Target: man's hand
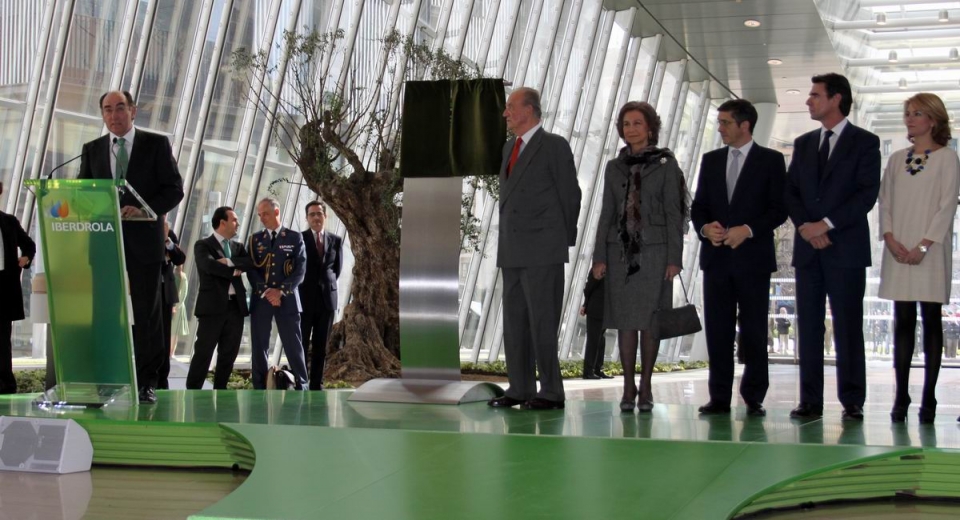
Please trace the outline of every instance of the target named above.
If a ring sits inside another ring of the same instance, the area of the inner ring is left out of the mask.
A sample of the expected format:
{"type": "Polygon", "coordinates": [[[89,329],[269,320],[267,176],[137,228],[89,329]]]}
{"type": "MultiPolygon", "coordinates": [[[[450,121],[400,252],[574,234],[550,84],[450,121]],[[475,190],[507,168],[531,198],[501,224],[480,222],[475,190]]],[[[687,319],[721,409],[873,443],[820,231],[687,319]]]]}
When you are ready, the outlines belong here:
{"type": "Polygon", "coordinates": [[[23,256],[18,258],[18,263],[21,268],[25,268],[30,262],[29,258],[25,256],[23,256]]]}
{"type": "Polygon", "coordinates": [[[821,235],[810,240],[810,244],[816,249],[824,249],[828,247],[832,244],[827,235],[821,235]]]}
{"type": "Polygon", "coordinates": [[[217,262],[222,264],[225,265],[229,265],[229,260],[225,258],[220,258],[216,259],[217,262]]]}
{"type": "Polygon", "coordinates": [[[750,237],[750,231],[748,227],[744,225],[732,227],[727,232],[722,244],[731,247],[731,249],[735,249],[741,245],[746,239],[750,237]]]}
{"type": "Polygon", "coordinates": [[[603,279],[606,273],[607,265],[603,262],[596,262],[593,264],[592,271],[593,277],[598,280],[603,279]]]}
{"type": "Polygon", "coordinates": [[[798,229],[803,239],[809,242],[814,238],[825,235],[830,229],[828,225],[823,220],[816,222],[809,222],[801,225],[798,229]]]}
{"type": "Polygon", "coordinates": [[[676,265],[668,264],[667,268],[666,268],[664,280],[672,280],[675,276],[679,274],[681,270],[681,267],[676,265]]]}
{"type": "Polygon", "coordinates": [[[581,306],[579,310],[579,315],[584,316],[586,315],[586,308],[585,306],[581,306]]]}
{"type": "Polygon", "coordinates": [[[273,288],[264,290],[263,297],[269,301],[274,307],[279,307],[281,303],[282,293],[279,289],[273,288]]]}
{"type": "Polygon", "coordinates": [[[241,276],[242,272],[241,270],[237,269],[235,269],[232,276],[237,277],[241,276]]]}
{"type": "Polygon", "coordinates": [[[121,216],[125,218],[138,217],[146,217],[146,212],[134,206],[125,206],[121,208],[121,216]]]}
{"type": "Polygon", "coordinates": [[[715,221],[703,226],[702,230],[702,234],[710,241],[712,245],[718,247],[722,245],[726,237],[727,230],[718,222],[715,221]]]}

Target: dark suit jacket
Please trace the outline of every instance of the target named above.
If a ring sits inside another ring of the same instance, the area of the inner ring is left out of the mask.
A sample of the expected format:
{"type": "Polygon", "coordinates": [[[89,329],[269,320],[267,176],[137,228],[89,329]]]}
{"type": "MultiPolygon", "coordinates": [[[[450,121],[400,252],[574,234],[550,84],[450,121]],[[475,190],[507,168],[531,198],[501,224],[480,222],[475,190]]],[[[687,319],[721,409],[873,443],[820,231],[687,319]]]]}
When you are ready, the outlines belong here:
{"type": "MultiPolygon", "coordinates": [[[[182,181],[168,139],[164,136],[136,128],[126,176],[127,181],[157,215],[168,213],[181,201],[184,195],[182,181]]],[[[123,226],[123,235],[126,259],[144,264],[162,263],[164,259],[164,239],[162,222],[124,221],[123,226]]],[[[110,167],[111,139],[109,134],[84,144],[81,157],[79,179],[113,178],[110,167]]],[[[120,202],[121,207],[127,205],[140,207],[132,196],[127,195],[120,202]]]]}
{"type": "MultiPolygon", "coordinates": [[[[871,265],[871,241],[867,215],[877,201],[880,185],[880,161],[879,140],[877,136],[848,122],[840,134],[828,162],[821,181],[817,171],[820,129],[807,133],[795,139],[793,156],[788,171],[788,183],[785,197],[788,213],[795,226],[828,218],[836,226],[827,235],[833,245],[819,251],[824,268],[859,268],[871,265]]],[[[805,267],[813,261],[817,251],[796,232],[793,254],[793,267],[805,267]]]]}
{"type": "MultiPolygon", "coordinates": [[[[297,288],[303,281],[306,268],[306,254],[301,233],[281,226],[275,242],[271,247],[269,233],[265,230],[253,234],[250,239],[249,253],[255,266],[248,274],[248,278],[253,287],[250,303],[251,312],[256,312],[264,291],[269,288],[280,289],[283,293],[279,313],[290,314],[303,312],[297,288]]],[[[262,305],[270,305],[268,301],[262,305]]]]}
{"type": "Polygon", "coordinates": [[[338,288],[337,281],[342,269],[342,237],[325,231],[323,232],[324,246],[324,258],[319,258],[313,231],[309,229],[302,231],[304,247],[306,254],[306,269],[303,281],[298,287],[303,313],[311,313],[321,309],[330,310],[336,310],[338,303],[338,288]]]}
{"type": "Polygon", "coordinates": [[[32,261],[36,252],[36,247],[34,242],[24,230],[15,216],[0,212],[0,233],[2,237],[4,252],[4,270],[0,272],[0,294],[5,295],[0,300],[0,320],[9,321],[16,321],[24,319],[24,308],[23,291],[21,283],[22,270],[18,262],[19,257],[26,256],[32,261]]]}
{"type": "Polygon", "coordinates": [[[500,179],[500,226],[497,266],[505,268],[539,266],[567,263],[569,258],[568,248],[575,245],[581,198],[573,156],[569,144],[563,137],[549,133],[540,128],[524,147],[508,179],[506,169],[516,138],[510,140],[504,145],[500,179]]]}
{"type": "Polygon", "coordinates": [[[194,315],[198,317],[223,314],[228,311],[229,295],[229,287],[233,285],[236,295],[236,303],[244,316],[248,315],[246,290],[240,277],[232,276],[236,268],[246,272],[253,268],[253,264],[243,244],[235,240],[230,240],[232,268],[217,261],[225,256],[221,245],[212,234],[196,242],[194,248],[194,257],[199,278],[199,286],[194,315]]]}
{"type": "Polygon", "coordinates": [[[691,216],[696,232],[702,243],[700,250],[701,268],[706,271],[715,268],[727,269],[732,273],[746,273],[758,271],[775,272],[777,268],[775,253],[774,230],[786,221],[787,214],[783,196],[786,181],[785,162],[782,154],[754,143],[745,159],[735,189],[732,200],[728,201],[726,175],[729,146],[704,154],[696,192],[691,208],[691,216]],[[748,224],[754,236],[745,240],[736,250],[726,246],[715,247],[700,232],[704,225],[715,221],[728,228],[748,224]]]}
{"type": "Polygon", "coordinates": [[[163,287],[162,302],[166,305],[172,305],[180,302],[179,297],[174,267],[185,264],[186,256],[179,245],[179,240],[176,234],[171,229],[167,235],[173,243],[173,250],[165,250],[169,258],[169,262],[164,262],[161,268],[161,274],[163,281],[163,287]]]}

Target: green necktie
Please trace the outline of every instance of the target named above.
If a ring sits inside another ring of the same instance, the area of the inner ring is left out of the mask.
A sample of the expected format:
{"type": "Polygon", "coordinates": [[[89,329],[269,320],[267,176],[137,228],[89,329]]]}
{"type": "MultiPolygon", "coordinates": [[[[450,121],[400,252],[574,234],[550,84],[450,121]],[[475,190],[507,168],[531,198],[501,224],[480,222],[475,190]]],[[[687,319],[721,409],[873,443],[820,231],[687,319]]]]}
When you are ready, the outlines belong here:
{"type": "Polygon", "coordinates": [[[118,149],[116,156],[116,175],[118,179],[123,179],[126,177],[128,165],[128,153],[125,144],[125,138],[121,137],[117,139],[118,149]]]}
{"type": "Polygon", "coordinates": [[[225,239],[221,242],[225,258],[230,259],[232,256],[229,240],[225,239]]]}

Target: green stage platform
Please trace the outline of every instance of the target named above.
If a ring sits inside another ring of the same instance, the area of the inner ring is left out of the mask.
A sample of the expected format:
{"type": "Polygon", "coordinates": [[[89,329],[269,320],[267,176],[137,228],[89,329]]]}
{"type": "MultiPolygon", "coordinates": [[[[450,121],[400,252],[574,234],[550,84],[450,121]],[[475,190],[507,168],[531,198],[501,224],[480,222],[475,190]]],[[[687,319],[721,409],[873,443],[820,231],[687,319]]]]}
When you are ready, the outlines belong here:
{"type": "Polygon", "coordinates": [[[771,508],[787,508],[806,503],[910,496],[960,499],[960,430],[945,416],[936,425],[891,424],[886,414],[867,414],[865,422],[842,424],[837,413],[815,421],[791,421],[786,409],[769,409],[767,418],[746,417],[742,407],[730,416],[700,418],[694,406],[657,404],[652,415],[620,414],[616,402],[568,400],[566,410],[543,412],[489,409],[483,402],[460,406],[388,404],[347,401],[351,391],[302,392],[260,391],[160,391],[158,405],[119,409],[45,411],[34,407],[29,396],[0,397],[0,415],[73,418],[91,433],[96,464],[231,467],[253,469],[247,481],[222,501],[191,517],[199,519],[448,519],[580,519],[603,518],[723,519],[771,508]]]}

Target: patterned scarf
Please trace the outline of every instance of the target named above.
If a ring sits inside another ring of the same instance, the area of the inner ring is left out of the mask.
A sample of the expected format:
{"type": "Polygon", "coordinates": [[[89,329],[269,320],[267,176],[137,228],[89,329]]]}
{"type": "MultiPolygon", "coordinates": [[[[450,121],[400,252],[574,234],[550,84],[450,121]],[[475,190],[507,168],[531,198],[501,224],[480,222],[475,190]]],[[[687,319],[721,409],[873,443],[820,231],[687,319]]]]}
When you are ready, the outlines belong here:
{"type": "Polygon", "coordinates": [[[639,271],[641,259],[640,254],[642,246],[642,232],[644,224],[641,217],[641,175],[645,167],[656,162],[665,162],[665,158],[673,158],[672,152],[666,149],[649,146],[637,154],[629,154],[629,147],[624,147],[620,152],[617,159],[628,166],[627,187],[622,213],[619,220],[618,233],[621,245],[621,259],[627,266],[627,277],[639,271]]]}

